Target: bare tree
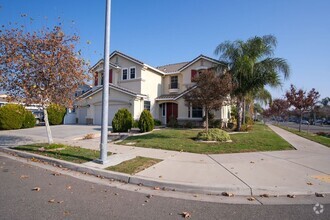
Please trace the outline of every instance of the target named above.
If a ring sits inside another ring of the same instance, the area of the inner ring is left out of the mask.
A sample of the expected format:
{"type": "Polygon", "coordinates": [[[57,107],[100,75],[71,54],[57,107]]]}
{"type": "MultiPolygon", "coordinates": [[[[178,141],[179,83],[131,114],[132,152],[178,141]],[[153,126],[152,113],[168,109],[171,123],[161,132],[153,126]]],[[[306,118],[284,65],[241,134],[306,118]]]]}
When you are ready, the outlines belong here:
{"type": "Polygon", "coordinates": [[[54,103],[68,106],[72,104],[74,91],[78,88],[78,86],[88,79],[85,69],[86,66],[84,60],[80,58],[75,50],[75,46],[80,37],[76,36],[66,36],[60,27],[56,26],[51,30],[45,29],[32,32],[25,32],[23,28],[13,28],[6,30],[0,32],[0,86],[8,95],[12,100],[23,101],[28,104],[39,104],[43,107],[49,144],[53,142],[48,120],[48,116],[46,108],[50,103],[54,103]]]}
{"type": "Polygon", "coordinates": [[[229,101],[229,97],[234,87],[232,79],[231,74],[227,73],[223,74],[218,73],[213,70],[205,70],[198,76],[194,78],[195,86],[191,88],[191,91],[187,93],[184,97],[185,101],[189,104],[196,106],[202,107],[205,109],[206,123],[206,131],[208,132],[209,125],[208,120],[209,110],[219,110],[223,105],[225,101],[229,101]]]}

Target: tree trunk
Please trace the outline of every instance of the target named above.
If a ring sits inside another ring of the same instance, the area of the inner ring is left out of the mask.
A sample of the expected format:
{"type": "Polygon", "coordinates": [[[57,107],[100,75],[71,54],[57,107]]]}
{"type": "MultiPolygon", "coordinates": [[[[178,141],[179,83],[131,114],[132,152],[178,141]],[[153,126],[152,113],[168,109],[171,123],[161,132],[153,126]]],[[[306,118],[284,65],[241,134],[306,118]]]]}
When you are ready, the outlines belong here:
{"type": "Polygon", "coordinates": [[[237,106],[236,104],[237,110],[237,126],[236,130],[239,131],[241,130],[241,125],[242,119],[241,121],[242,117],[241,119],[242,111],[241,104],[241,100],[239,97],[237,100],[237,106]]]}
{"type": "Polygon", "coordinates": [[[302,113],[300,113],[300,117],[299,128],[299,132],[301,132],[301,128],[302,118],[302,113]]]}
{"type": "Polygon", "coordinates": [[[44,107],[44,118],[46,130],[47,130],[48,144],[52,144],[53,142],[53,140],[50,127],[48,117],[47,109],[44,107]]]}
{"type": "Polygon", "coordinates": [[[246,102],[244,97],[243,96],[243,100],[242,104],[243,102],[242,115],[242,123],[243,125],[246,124],[246,102]]]}
{"type": "Polygon", "coordinates": [[[206,111],[206,131],[208,134],[208,126],[209,128],[208,119],[208,110],[206,107],[205,111],[206,109],[205,113],[206,111]]]}

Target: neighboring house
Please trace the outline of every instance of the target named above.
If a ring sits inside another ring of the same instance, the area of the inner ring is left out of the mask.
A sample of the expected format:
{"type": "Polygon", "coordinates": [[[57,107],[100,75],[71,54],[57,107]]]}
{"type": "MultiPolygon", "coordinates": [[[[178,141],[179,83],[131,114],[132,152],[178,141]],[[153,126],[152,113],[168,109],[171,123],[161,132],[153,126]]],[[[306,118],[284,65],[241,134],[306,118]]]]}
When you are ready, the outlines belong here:
{"type": "MultiPolygon", "coordinates": [[[[132,114],[135,120],[139,119],[141,112],[145,109],[149,110],[155,119],[161,120],[162,124],[167,124],[172,116],[177,120],[179,124],[184,124],[188,122],[202,123],[202,118],[205,114],[202,107],[196,106],[192,106],[186,103],[184,99],[184,95],[191,90],[194,85],[192,78],[197,75],[203,70],[218,66],[223,66],[222,71],[226,70],[226,65],[214,59],[201,55],[189,62],[184,62],[157,67],[153,67],[115,50],[110,56],[109,87],[109,126],[115,114],[120,108],[127,108],[132,114]]],[[[94,76],[94,85],[92,89],[78,97],[75,105],[76,107],[77,119],[79,124],[90,124],[101,125],[102,108],[103,60],[101,60],[90,69],[94,76]]],[[[215,118],[222,119],[227,123],[230,113],[230,106],[225,106],[219,111],[215,112],[215,118]]]]}

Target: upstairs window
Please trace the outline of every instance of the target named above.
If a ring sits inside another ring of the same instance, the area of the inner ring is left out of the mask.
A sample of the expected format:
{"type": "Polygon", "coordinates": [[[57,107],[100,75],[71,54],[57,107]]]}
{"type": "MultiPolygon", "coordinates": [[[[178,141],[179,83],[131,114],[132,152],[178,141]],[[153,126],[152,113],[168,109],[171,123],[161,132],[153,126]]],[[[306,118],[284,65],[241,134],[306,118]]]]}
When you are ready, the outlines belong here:
{"type": "Polygon", "coordinates": [[[127,80],[128,78],[128,69],[123,69],[122,72],[122,78],[123,80],[127,80]]]}
{"type": "Polygon", "coordinates": [[[144,101],[144,110],[146,110],[150,111],[150,101],[144,101]]]}
{"type": "Polygon", "coordinates": [[[171,76],[171,80],[170,89],[178,89],[178,76],[171,76]]]}
{"type": "Polygon", "coordinates": [[[131,67],[133,68],[130,68],[130,79],[135,79],[136,75],[136,71],[135,67],[131,67]]]}

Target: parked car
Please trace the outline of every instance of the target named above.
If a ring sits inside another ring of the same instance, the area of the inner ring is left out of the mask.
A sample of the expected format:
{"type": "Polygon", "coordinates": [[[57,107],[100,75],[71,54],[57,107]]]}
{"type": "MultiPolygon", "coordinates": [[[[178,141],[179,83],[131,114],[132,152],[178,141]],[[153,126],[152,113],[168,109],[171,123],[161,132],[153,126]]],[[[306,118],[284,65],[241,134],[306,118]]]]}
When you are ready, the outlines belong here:
{"type": "Polygon", "coordinates": [[[306,120],[301,120],[301,124],[305,125],[309,125],[309,122],[306,120]]]}
{"type": "Polygon", "coordinates": [[[39,110],[32,110],[32,112],[36,119],[36,125],[38,125],[42,122],[44,122],[44,112],[39,110]]]}

